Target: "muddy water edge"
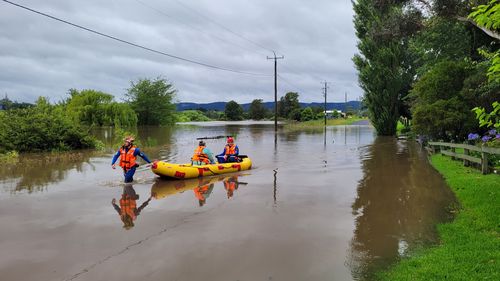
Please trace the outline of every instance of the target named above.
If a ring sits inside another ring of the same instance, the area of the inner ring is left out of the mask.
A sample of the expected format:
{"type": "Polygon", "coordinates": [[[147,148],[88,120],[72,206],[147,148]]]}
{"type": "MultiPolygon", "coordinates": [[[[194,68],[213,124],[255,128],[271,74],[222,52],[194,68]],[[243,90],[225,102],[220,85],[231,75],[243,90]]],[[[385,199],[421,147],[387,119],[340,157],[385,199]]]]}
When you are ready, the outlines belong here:
{"type": "MultiPolygon", "coordinates": [[[[0,280],[324,280],[371,280],[374,273],[388,266],[417,248],[438,242],[435,224],[451,220],[450,210],[456,205],[456,199],[439,174],[430,166],[422,149],[413,142],[375,136],[373,128],[365,125],[337,126],[318,130],[286,131],[282,128],[275,134],[272,123],[220,123],[216,122],[178,126],[172,129],[144,127],[136,130],[141,149],[152,159],[165,159],[171,162],[188,162],[199,137],[234,136],[242,154],[248,155],[254,163],[252,170],[217,177],[178,181],[167,181],[158,178],[147,169],[139,169],[131,186],[123,185],[120,170],[112,170],[110,166],[111,157],[117,146],[113,130],[105,128],[94,133],[108,146],[105,152],[81,151],[59,154],[24,154],[17,165],[4,167],[0,172],[0,280]],[[120,199],[124,193],[132,196],[135,209],[130,220],[122,220],[120,199]]],[[[207,139],[207,144],[216,154],[222,151],[225,139],[207,139]]]]}

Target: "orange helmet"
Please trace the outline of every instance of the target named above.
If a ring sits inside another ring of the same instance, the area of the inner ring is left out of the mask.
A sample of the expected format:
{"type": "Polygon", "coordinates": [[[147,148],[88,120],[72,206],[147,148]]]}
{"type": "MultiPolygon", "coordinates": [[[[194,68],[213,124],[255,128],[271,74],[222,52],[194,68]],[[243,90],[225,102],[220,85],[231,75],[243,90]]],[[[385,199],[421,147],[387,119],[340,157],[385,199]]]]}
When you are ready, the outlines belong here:
{"type": "Polygon", "coordinates": [[[228,137],[227,139],[227,143],[234,143],[234,139],[232,137],[228,137]]]}

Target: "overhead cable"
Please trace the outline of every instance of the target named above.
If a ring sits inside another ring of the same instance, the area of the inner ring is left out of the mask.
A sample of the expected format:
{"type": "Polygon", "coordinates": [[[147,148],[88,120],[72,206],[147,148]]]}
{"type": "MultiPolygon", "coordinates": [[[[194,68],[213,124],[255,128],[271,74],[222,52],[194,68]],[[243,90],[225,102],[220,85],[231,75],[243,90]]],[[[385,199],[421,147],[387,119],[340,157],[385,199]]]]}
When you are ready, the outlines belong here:
{"type": "Polygon", "coordinates": [[[259,73],[255,73],[231,69],[229,68],[221,67],[185,58],[160,51],[131,42],[109,35],[103,33],[71,22],[67,21],[45,13],[41,12],[19,4],[6,0],[1,0],[7,3],[29,11],[52,19],[72,26],[113,40],[129,45],[149,51],[154,53],[173,58],[183,61],[203,66],[214,69],[242,74],[257,76],[266,76],[268,77],[272,75],[259,73]]]}
{"type": "Polygon", "coordinates": [[[191,24],[186,23],[181,21],[175,17],[169,14],[164,11],[140,0],[133,0],[136,2],[150,9],[155,11],[160,14],[176,21],[191,28],[216,39],[218,40],[245,50],[253,52],[262,56],[265,56],[265,54],[261,53],[249,48],[244,46],[228,40],[213,34],[207,34],[207,32],[201,28],[199,28],[191,24]]]}
{"type": "Polygon", "coordinates": [[[223,29],[242,39],[251,43],[265,50],[272,52],[274,52],[273,50],[264,46],[237,33],[233,31],[227,27],[215,21],[199,12],[183,3],[179,1],[175,0],[174,1],[186,9],[191,11],[201,17],[213,23],[223,29]]]}

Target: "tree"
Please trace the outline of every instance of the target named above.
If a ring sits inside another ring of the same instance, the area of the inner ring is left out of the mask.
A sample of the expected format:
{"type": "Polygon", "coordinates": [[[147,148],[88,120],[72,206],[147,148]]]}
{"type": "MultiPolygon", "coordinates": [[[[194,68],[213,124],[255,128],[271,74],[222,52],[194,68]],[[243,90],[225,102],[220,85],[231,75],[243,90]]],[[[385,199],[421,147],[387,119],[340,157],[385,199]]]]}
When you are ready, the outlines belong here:
{"type": "Polygon", "coordinates": [[[370,119],[379,135],[394,135],[396,131],[396,124],[405,106],[404,100],[408,93],[415,74],[412,65],[412,57],[408,50],[409,38],[420,29],[422,16],[420,12],[406,5],[412,1],[389,1],[359,0],[354,4],[355,16],[354,23],[357,36],[360,40],[358,46],[360,53],[354,56],[353,60],[358,70],[359,83],[364,92],[364,101],[368,108],[370,119]]]}
{"type": "Polygon", "coordinates": [[[140,79],[136,82],[131,82],[131,86],[128,90],[127,96],[129,100],[128,101],[137,115],[139,125],[170,125],[174,124],[176,119],[175,114],[175,104],[172,103],[176,93],[173,85],[165,79],[159,77],[154,80],[146,79],[140,79]]]}
{"type": "Polygon", "coordinates": [[[97,144],[95,138],[91,137],[88,132],[77,123],[68,118],[65,108],[61,105],[51,105],[46,98],[40,97],[37,101],[35,106],[27,108],[2,111],[0,115],[0,153],[15,150],[19,152],[44,151],[77,149],[84,148],[94,148],[97,144]]]}
{"type": "Polygon", "coordinates": [[[132,109],[128,104],[118,103],[113,101],[114,97],[111,95],[100,91],[90,90],[84,90],[80,91],[73,89],[69,90],[70,97],[65,101],[67,113],[74,121],[83,125],[110,126],[135,126],[137,123],[137,117],[132,109]]]}
{"type": "Polygon", "coordinates": [[[225,104],[225,114],[227,119],[233,121],[242,120],[243,118],[243,108],[236,102],[232,100],[225,104]]]}
{"type": "Polygon", "coordinates": [[[286,118],[291,119],[290,114],[295,110],[299,110],[299,116],[300,114],[300,104],[298,99],[299,95],[298,93],[294,92],[287,92],[284,97],[281,97],[279,102],[278,103],[278,116],[286,118]]]}
{"type": "Polygon", "coordinates": [[[423,76],[420,80],[416,82],[410,96],[414,99],[414,106],[412,107],[413,117],[413,128],[417,133],[427,135],[432,139],[451,140],[457,140],[464,139],[471,129],[477,127],[474,118],[474,114],[470,111],[474,103],[473,97],[468,97],[463,94],[464,80],[470,75],[471,71],[467,64],[463,62],[444,61],[438,64],[423,76]]]}
{"type": "Polygon", "coordinates": [[[263,100],[261,99],[254,99],[250,105],[249,109],[249,113],[250,119],[256,120],[260,120],[264,118],[266,114],[266,109],[263,104],[263,100]]]}
{"type": "Polygon", "coordinates": [[[300,120],[301,121],[305,121],[314,120],[315,118],[315,116],[312,108],[310,107],[306,107],[301,111],[300,120]]]}

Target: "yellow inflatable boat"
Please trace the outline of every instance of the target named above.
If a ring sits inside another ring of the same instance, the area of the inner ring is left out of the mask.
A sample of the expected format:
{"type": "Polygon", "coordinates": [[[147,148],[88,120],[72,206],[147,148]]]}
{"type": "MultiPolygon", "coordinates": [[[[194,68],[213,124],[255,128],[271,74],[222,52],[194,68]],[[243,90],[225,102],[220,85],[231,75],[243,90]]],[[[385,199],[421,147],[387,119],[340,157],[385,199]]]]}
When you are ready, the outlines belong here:
{"type": "Polygon", "coordinates": [[[151,165],[152,172],[162,177],[168,178],[179,179],[185,179],[201,177],[208,176],[214,176],[229,173],[247,170],[251,168],[252,164],[251,159],[247,157],[242,158],[242,162],[231,163],[227,163],[203,165],[199,166],[197,165],[193,165],[189,163],[185,164],[178,164],[170,163],[162,161],[156,161],[151,165]]]}

